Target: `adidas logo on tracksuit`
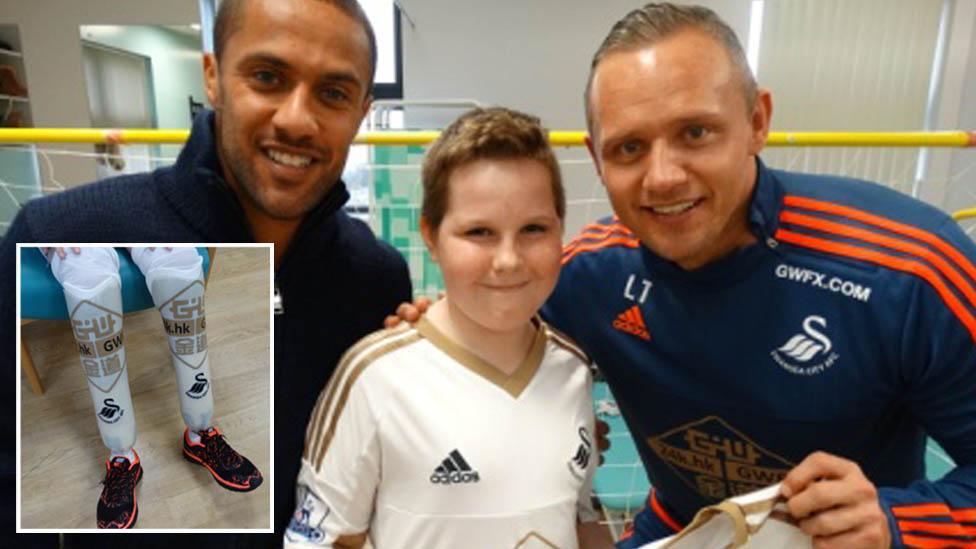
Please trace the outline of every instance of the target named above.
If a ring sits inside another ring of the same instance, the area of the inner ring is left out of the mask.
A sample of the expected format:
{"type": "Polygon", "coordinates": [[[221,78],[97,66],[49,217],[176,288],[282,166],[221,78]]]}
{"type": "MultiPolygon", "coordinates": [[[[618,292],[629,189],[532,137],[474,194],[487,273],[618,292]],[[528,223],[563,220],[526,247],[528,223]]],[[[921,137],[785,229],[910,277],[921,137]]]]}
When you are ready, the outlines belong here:
{"type": "Polygon", "coordinates": [[[613,328],[638,337],[646,341],[650,341],[650,337],[639,306],[635,305],[619,315],[612,323],[613,328]]]}
{"type": "Polygon", "coordinates": [[[430,482],[434,484],[444,484],[475,483],[481,481],[478,472],[472,469],[457,449],[454,449],[433,472],[430,477],[430,482]]]}

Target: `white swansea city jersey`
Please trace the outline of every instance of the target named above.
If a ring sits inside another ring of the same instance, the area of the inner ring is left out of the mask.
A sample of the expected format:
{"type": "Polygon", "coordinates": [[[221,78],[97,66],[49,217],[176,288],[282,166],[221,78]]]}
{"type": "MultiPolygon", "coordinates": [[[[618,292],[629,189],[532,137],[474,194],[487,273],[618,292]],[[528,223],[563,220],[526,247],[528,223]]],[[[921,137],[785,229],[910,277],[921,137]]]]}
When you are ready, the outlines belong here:
{"type": "Polygon", "coordinates": [[[590,503],[590,481],[596,462],[590,395],[591,380],[585,356],[569,341],[537,319],[537,335],[526,359],[510,377],[447,338],[424,319],[415,325],[378,332],[360,341],[346,353],[311,416],[298,484],[297,508],[285,535],[285,547],[330,546],[338,537],[366,532],[377,549],[482,547],[489,548],[576,548],[576,523],[598,519],[590,503]]]}

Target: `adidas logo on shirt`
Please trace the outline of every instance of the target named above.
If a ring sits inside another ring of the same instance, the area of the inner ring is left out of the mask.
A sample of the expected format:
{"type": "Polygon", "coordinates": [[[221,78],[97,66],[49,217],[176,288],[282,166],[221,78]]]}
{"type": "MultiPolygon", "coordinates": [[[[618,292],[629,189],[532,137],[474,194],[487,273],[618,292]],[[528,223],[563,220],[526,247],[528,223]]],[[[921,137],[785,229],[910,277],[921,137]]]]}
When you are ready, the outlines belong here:
{"type": "Polygon", "coordinates": [[[650,337],[639,306],[635,305],[626,311],[619,314],[612,324],[613,328],[638,337],[646,341],[650,341],[650,337]]]}
{"type": "Polygon", "coordinates": [[[480,481],[479,475],[477,471],[473,470],[456,448],[442,462],[434,471],[430,477],[430,482],[434,484],[444,484],[475,483],[480,481]]]}

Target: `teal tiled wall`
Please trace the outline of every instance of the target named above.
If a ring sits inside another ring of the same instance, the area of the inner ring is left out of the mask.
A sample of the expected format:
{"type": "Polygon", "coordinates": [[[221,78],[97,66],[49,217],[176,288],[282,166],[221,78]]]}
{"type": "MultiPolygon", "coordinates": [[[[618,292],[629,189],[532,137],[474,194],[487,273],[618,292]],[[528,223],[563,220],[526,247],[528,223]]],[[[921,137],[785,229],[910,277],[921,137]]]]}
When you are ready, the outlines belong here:
{"type": "Polygon", "coordinates": [[[373,228],[379,237],[392,244],[405,258],[409,266],[415,294],[434,296],[443,289],[443,279],[439,268],[430,258],[425,248],[419,229],[420,206],[422,195],[420,180],[420,167],[426,150],[421,146],[382,146],[373,148],[372,182],[373,186],[373,228]]]}

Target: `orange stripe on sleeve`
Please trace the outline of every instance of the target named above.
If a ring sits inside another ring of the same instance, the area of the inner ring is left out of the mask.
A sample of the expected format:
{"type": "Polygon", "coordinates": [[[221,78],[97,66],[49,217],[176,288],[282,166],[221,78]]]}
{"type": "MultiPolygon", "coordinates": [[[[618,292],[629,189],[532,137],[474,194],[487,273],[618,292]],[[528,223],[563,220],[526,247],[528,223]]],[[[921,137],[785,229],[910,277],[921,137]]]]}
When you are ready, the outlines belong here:
{"type": "Polygon", "coordinates": [[[892,507],[892,514],[897,518],[911,518],[941,516],[950,516],[954,521],[961,522],[976,522],[976,508],[972,508],[950,509],[947,505],[940,503],[929,503],[925,504],[904,505],[892,507]]]}
{"type": "Polygon", "coordinates": [[[565,254],[575,245],[589,239],[594,239],[605,238],[613,236],[633,236],[630,230],[618,223],[610,225],[590,225],[585,228],[565,245],[563,249],[565,254]]]}
{"type": "Polygon", "coordinates": [[[569,253],[565,253],[561,262],[562,266],[569,262],[572,258],[581,253],[593,251],[604,248],[620,246],[632,248],[637,248],[640,241],[632,237],[614,237],[595,243],[580,245],[573,248],[569,253]]]}
{"type": "Polygon", "coordinates": [[[937,292],[949,308],[963,324],[969,332],[974,341],[976,341],[976,320],[943,281],[931,268],[924,264],[916,261],[892,256],[870,249],[801,234],[784,229],[778,229],[774,238],[788,243],[834,254],[859,259],[918,276],[927,281],[937,292]]]}
{"type": "Polygon", "coordinates": [[[676,532],[680,532],[682,529],[681,525],[668,514],[660,504],[656,496],[656,490],[652,488],[649,500],[651,508],[658,517],[668,526],[676,532]]]}
{"type": "Polygon", "coordinates": [[[784,205],[808,209],[841,216],[868,224],[874,225],[896,233],[911,237],[931,245],[950,258],[972,279],[976,281],[976,266],[961,253],[936,235],[913,226],[901,223],[853,208],[819,200],[796,196],[785,196],[784,205]]]}
{"type": "Polygon", "coordinates": [[[976,527],[962,526],[956,523],[920,521],[905,521],[899,520],[897,524],[900,531],[905,532],[923,532],[943,535],[964,537],[969,536],[976,535],[976,527]]]}
{"type": "Polygon", "coordinates": [[[945,548],[962,549],[976,549],[976,543],[972,543],[961,540],[943,539],[926,537],[914,535],[903,535],[902,540],[907,546],[925,549],[941,549],[945,548]]]}
{"type": "Polygon", "coordinates": [[[892,514],[897,518],[912,518],[934,516],[949,516],[950,510],[947,505],[940,503],[905,505],[892,507],[892,514]]]}
{"type": "Polygon", "coordinates": [[[856,238],[871,243],[887,247],[891,249],[915,255],[927,261],[934,266],[961,291],[972,307],[976,309],[976,293],[971,284],[940,256],[924,246],[880,234],[861,228],[842,224],[819,218],[788,211],[784,211],[779,218],[785,222],[851,238],[856,238]]]}

